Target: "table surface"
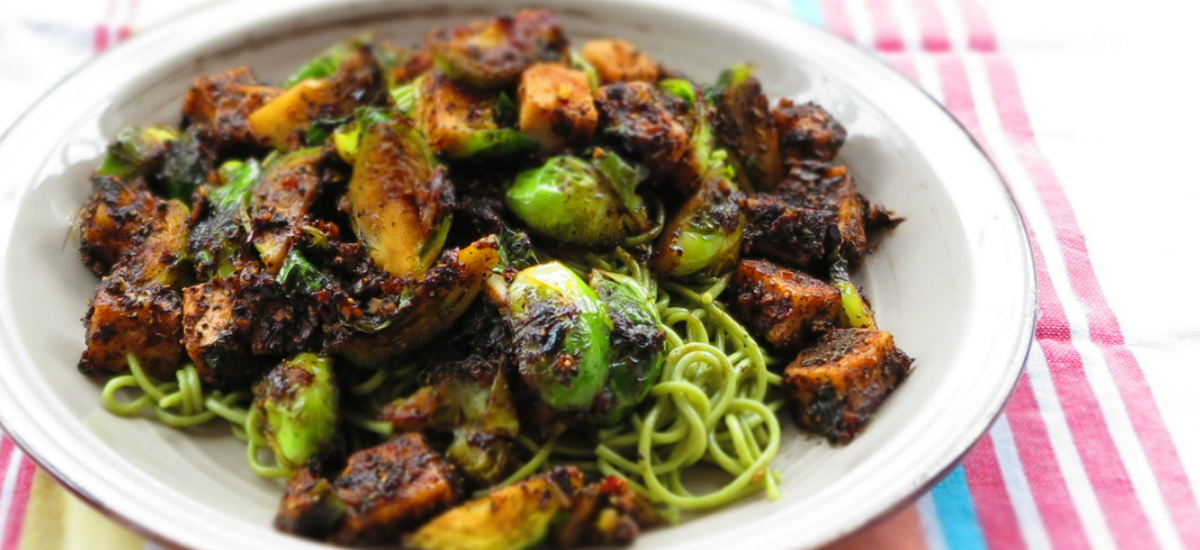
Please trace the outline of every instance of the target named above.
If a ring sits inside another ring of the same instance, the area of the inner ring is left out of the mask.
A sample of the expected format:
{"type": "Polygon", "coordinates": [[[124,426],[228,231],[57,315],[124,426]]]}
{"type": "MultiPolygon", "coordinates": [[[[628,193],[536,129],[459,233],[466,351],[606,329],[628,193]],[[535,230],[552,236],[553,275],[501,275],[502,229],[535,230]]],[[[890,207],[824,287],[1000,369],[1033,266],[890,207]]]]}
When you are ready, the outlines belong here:
{"type": "MultiPolygon", "coordinates": [[[[893,64],[946,106],[989,152],[1008,180],[1033,233],[1040,297],[1037,338],[1026,370],[1009,405],[992,430],[944,481],[906,510],[840,544],[837,549],[1200,548],[1200,510],[1193,481],[1200,479],[1200,319],[1200,289],[1167,276],[1192,274],[1199,263],[1190,249],[1176,250],[1200,207],[1200,179],[1190,166],[1200,142],[1189,130],[1200,125],[1200,82],[1195,69],[1197,5],[1193,2],[1058,0],[752,0],[826,28],[893,64]]],[[[30,103],[72,68],[136,32],[204,0],[9,0],[0,4],[0,130],[6,129],[30,103]]],[[[109,522],[57,487],[0,434],[0,550],[154,547],[109,522]]]]}

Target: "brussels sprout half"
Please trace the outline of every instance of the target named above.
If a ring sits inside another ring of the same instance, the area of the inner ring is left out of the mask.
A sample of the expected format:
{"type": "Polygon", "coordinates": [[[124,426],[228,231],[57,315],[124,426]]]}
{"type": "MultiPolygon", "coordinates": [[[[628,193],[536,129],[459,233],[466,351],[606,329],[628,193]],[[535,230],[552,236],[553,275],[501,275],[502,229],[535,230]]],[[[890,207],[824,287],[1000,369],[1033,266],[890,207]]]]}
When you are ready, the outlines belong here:
{"type": "Polygon", "coordinates": [[[557,261],[527,268],[516,275],[508,289],[508,307],[505,314],[513,330],[513,341],[518,369],[525,382],[549,408],[561,411],[581,410],[590,406],[608,378],[609,336],[613,326],[607,308],[592,289],[570,269],[557,261]]]}
{"type": "Polygon", "coordinates": [[[338,419],[339,395],[333,372],[333,362],[331,358],[309,353],[302,353],[274,368],[255,388],[255,405],[262,414],[264,435],[279,460],[288,468],[299,468],[336,436],[338,419]]]}
{"type": "Polygon", "coordinates": [[[506,204],[534,233],[563,243],[590,246],[613,245],[627,237],[650,230],[650,220],[644,203],[634,190],[646,174],[624,162],[618,155],[611,152],[592,162],[573,156],[552,157],[543,166],[521,173],[506,193],[506,204]]]}

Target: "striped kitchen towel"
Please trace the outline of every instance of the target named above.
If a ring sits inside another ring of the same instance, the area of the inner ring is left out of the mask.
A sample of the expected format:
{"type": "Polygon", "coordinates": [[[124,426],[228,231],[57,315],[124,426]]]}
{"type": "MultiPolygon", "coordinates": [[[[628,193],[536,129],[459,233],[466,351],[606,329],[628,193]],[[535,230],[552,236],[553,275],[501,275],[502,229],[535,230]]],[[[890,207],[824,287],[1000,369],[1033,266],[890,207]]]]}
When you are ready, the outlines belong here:
{"type": "MultiPolygon", "coordinates": [[[[838,545],[839,550],[877,548],[974,550],[1042,548],[1200,549],[1200,509],[1192,480],[1200,480],[1200,365],[1199,291],[1173,279],[1191,274],[1192,261],[1178,251],[1200,204],[1200,184],[1187,162],[1195,156],[1192,129],[1200,125],[1200,83],[1192,80],[1194,61],[1180,54],[1195,51],[1190,23],[1199,20],[1191,3],[1145,0],[1135,7],[1082,0],[747,0],[795,15],[874,52],[924,88],[963,124],[1002,170],[1033,235],[1040,314],[1029,364],[1008,406],[991,431],[950,475],[911,507],[838,545]]],[[[67,70],[145,26],[203,2],[195,0],[54,0],[0,4],[0,129],[5,128],[34,98],[67,70]]],[[[0,435],[0,550],[43,548],[137,548],[145,543],[88,510],[41,474],[11,441],[0,435]]]]}

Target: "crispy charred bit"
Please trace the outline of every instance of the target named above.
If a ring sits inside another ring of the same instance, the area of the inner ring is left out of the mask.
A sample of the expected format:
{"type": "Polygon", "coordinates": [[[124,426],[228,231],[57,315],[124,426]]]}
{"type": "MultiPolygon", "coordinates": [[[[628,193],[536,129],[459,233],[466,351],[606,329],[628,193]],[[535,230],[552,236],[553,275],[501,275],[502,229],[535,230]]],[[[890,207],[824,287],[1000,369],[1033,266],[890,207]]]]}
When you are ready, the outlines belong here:
{"type": "Polygon", "coordinates": [[[412,52],[404,61],[393,68],[391,73],[391,77],[393,85],[401,85],[409,82],[421,75],[426,73],[433,68],[433,59],[427,47],[422,47],[412,52]]]}
{"type": "Polygon", "coordinates": [[[553,12],[548,10],[523,10],[511,15],[504,15],[488,21],[476,21],[465,25],[435,29],[427,35],[426,41],[436,66],[450,77],[480,88],[491,88],[513,83],[527,67],[538,62],[567,62],[568,42],[553,12]]]}
{"type": "Polygon", "coordinates": [[[576,494],[566,518],[555,526],[554,541],[557,548],[573,548],[586,545],[631,545],[641,531],[660,525],[663,521],[650,502],[632,490],[624,478],[609,476],[585,486],[576,494]]]}
{"type": "Polygon", "coordinates": [[[247,67],[239,67],[228,71],[196,79],[185,100],[183,111],[185,124],[192,126],[205,126],[212,131],[207,135],[218,150],[233,146],[261,144],[252,131],[249,119],[251,113],[278,96],[281,90],[260,84],[247,67]]]}
{"type": "Polygon", "coordinates": [[[551,471],[504,488],[491,491],[487,496],[470,501],[447,511],[404,538],[404,547],[420,550],[460,550],[475,549],[500,550],[528,548],[546,540],[559,514],[570,510],[577,495],[584,486],[584,475],[575,467],[558,467],[551,471]]]}
{"type": "Polygon", "coordinates": [[[826,260],[826,246],[837,239],[835,214],[828,210],[808,207],[801,198],[782,195],[757,194],[746,197],[740,202],[747,219],[747,225],[743,247],[745,253],[765,256],[789,265],[805,269],[819,268],[826,260]]]}
{"type": "Polygon", "coordinates": [[[797,349],[814,334],[818,334],[836,326],[837,315],[842,303],[839,291],[820,280],[800,272],[780,267],[763,260],[741,260],[730,283],[734,313],[758,336],[781,350],[797,349]]]}
{"type": "Polygon", "coordinates": [[[309,465],[295,471],[288,481],[274,521],[277,530],[312,539],[324,539],[337,530],[346,514],[346,506],[337,495],[331,483],[319,474],[318,469],[309,465]]]}
{"type": "Polygon", "coordinates": [[[207,383],[222,388],[237,388],[251,382],[268,369],[278,357],[302,351],[319,336],[319,322],[306,302],[286,295],[273,278],[249,265],[226,278],[219,277],[208,282],[186,288],[183,293],[184,325],[184,344],[202,379],[207,383]]]}
{"type": "Polygon", "coordinates": [[[539,63],[528,68],[521,75],[518,89],[519,117],[519,127],[522,133],[541,144],[541,154],[546,155],[562,150],[565,146],[585,143],[593,137],[597,128],[599,116],[597,112],[586,73],[559,63],[539,63]]]}
{"type": "Polygon", "coordinates": [[[97,276],[105,276],[121,257],[145,237],[155,213],[157,200],[140,180],[127,183],[114,177],[97,176],[93,178],[93,194],[78,215],[77,222],[80,229],[80,253],[83,263],[97,276]]]}
{"type": "Polygon", "coordinates": [[[630,153],[650,169],[653,177],[673,181],[682,188],[690,188],[698,174],[687,160],[691,150],[691,129],[686,104],[675,96],[662,92],[654,84],[646,82],[614,83],[603,87],[597,93],[597,102],[602,118],[602,132],[616,141],[623,150],[630,153]]]}
{"type": "Polygon", "coordinates": [[[402,433],[387,443],[352,454],[345,468],[334,483],[335,493],[346,506],[345,518],[332,540],[339,543],[378,543],[395,540],[402,532],[416,526],[453,505],[462,497],[454,466],[429,446],[424,436],[418,433],[402,433]]]}
{"type": "Polygon", "coordinates": [[[135,354],[145,372],[152,377],[167,378],[181,365],[184,358],[182,339],[182,307],[178,292],[162,284],[131,281],[126,273],[118,272],[108,277],[98,285],[96,296],[91,300],[83,323],[87,329],[86,346],[78,365],[79,370],[85,374],[117,374],[128,371],[127,354],[135,354]]]}
{"type": "Polygon", "coordinates": [[[822,107],[812,102],[798,105],[787,99],[782,99],[772,113],[779,136],[781,156],[786,161],[818,160],[829,161],[834,158],[846,140],[847,134],[845,128],[822,107]]]}
{"type": "Polygon", "coordinates": [[[868,232],[891,227],[903,220],[884,208],[869,203],[858,192],[853,178],[844,167],[817,161],[793,162],[788,175],[774,193],[753,195],[742,200],[741,204],[747,215],[748,227],[744,249],[802,269],[817,269],[827,261],[830,251],[838,249],[851,266],[859,265],[869,251],[868,232]]]}
{"type": "Polygon", "coordinates": [[[307,132],[314,121],[343,119],[352,115],[360,107],[383,105],[387,100],[387,80],[369,45],[361,44],[341,62],[336,72],[325,78],[305,79],[248,114],[248,128],[260,142],[284,150],[293,150],[305,145],[307,132]]]}
{"type": "MultiPolygon", "coordinates": [[[[438,263],[410,286],[387,292],[377,300],[372,300],[366,310],[338,312],[343,316],[341,324],[336,326],[326,325],[326,332],[330,337],[327,349],[359,365],[376,365],[399,356],[416,351],[453,324],[468,308],[482,289],[486,278],[499,261],[497,239],[490,235],[465,248],[444,252],[438,263]]],[[[384,278],[397,284],[405,281],[384,278]]],[[[385,282],[381,288],[392,286],[385,282]]]]}
{"type": "Polygon", "coordinates": [[[784,176],[784,170],[780,154],[779,136],[773,123],[768,101],[757,78],[750,77],[743,80],[726,84],[715,99],[716,111],[715,129],[720,141],[732,153],[738,169],[736,171],[738,183],[747,189],[772,190],[784,176]]]}
{"type": "Polygon", "coordinates": [[[250,198],[251,219],[253,240],[262,261],[269,273],[278,274],[289,252],[302,241],[306,227],[313,227],[314,223],[308,216],[313,204],[322,191],[324,153],[318,149],[305,149],[283,157],[267,167],[265,175],[255,187],[250,198]]]}
{"type": "Polygon", "coordinates": [[[802,351],[785,370],[783,384],[787,389],[797,424],[802,428],[826,436],[832,443],[847,443],[854,439],[873,413],[904,379],[913,360],[897,348],[889,332],[866,329],[835,329],[828,332],[813,346],[802,351]]]}
{"type": "Polygon", "coordinates": [[[619,82],[656,82],[660,75],[660,68],[651,58],[626,40],[599,39],[587,42],[582,49],[582,57],[596,69],[602,83],[607,84],[619,82]]]}

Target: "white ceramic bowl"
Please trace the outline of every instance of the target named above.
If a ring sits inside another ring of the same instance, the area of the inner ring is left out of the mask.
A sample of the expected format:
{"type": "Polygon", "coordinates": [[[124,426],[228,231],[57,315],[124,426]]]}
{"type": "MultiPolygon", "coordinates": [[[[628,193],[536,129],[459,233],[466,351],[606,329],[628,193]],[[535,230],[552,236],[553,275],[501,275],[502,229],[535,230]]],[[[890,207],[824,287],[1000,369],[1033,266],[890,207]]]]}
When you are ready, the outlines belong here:
{"type": "MultiPolygon", "coordinates": [[[[774,503],[760,497],[640,537],[640,548],[754,548],[758,550],[808,548],[830,543],[897,509],[939,479],[990,426],[1016,381],[1029,348],[1035,301],[1031,259],[1022,223],[1000,178],[964,130],[912,84],[856,48],[783,15],[742,3],[684,0],[540,0],[535,3],[558,8],[572,39],[611,35],[627,38],[667,65],[699,80],[711,81],[722,67],[753,60],[771,96],[818,100],[846,125],[851,136],[840,156],[858,178],[864,194],[909,218],[869,258],[858,276],[875,305],[879,322],[916,361],[916,368],[855,443],[838,449],[789,429],[774,467],[783,472],[782,498],[774,503]]],[[[185,434],[148,419],[119,419],[102,409],[98,385],[74,369],[84,342],[80,318],[96,281],[81,265],[68,228],[90,190],[87,176],[96,166],[106,140],[127,125],[177,121],[182,97],[192,78],[243,63],[263,77],[278,80],[327,45],[366,28],[401,43],[414,42],[433,25],[520,7],[527,1],[294,0],[286,3],[228,2],[194,12],[144,34],[79,70],[46,96],[9,131],[0,145],[0,244],[0,420],[19,444],[56,478],[108,514],[168,545],[199,549],[314,547],[312,543],[274,532],[269,526],[281,487],[253,476],[244,464],[243,447],[222,427],[185,434]]]]}

